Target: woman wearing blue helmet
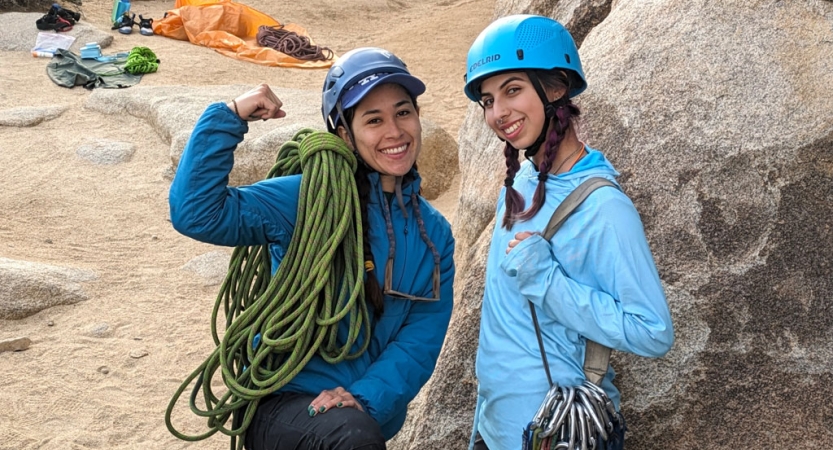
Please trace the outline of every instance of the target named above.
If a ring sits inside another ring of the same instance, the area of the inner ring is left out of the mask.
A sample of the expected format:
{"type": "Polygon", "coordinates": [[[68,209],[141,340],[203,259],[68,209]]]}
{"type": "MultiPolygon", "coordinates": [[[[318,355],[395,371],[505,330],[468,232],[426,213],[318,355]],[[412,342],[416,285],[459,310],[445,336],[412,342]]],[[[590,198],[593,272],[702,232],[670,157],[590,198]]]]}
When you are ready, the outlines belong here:
{"type": "MultiPolygon", "coordinates": [[[[547,395],[552,384],[567,388],[582,386],[587,379],[583,367],[589,340],[607,348],[658,358],[668,352],[674,340],[671,318],[660,280],[636,208],[614,182],[618,174],[602,153],[579,141],[574,124],[581,111],[571,100],[587,87],[576,46],[568,31],[557,21],[541,16],[517,15],[495,20],[477,38],[468,52],[465,94],[482,106],[486,123],[505,144],[506,178],[497,206],[498,216],[489,251],[477,361],[478,393],[471,447],[478,449],[515,449],[532,442],[536,414],[546,397],[559,404],[571,400],[547,395]],[[550,242],[541,235],[558,205],[584,181],[598,176],[613,186],[594,191],[564,222],[550,242]],[[519,150],[523,150],[527,161],[519,164],[519,150]]],[[[612,426],[587,427],[585,443],[590,448],[616,449],[624,446],[624,420],[617,420],[612,426]]],[[[585,430],[579,427],[560,435],[541,432],[545,448],[571,448],[585,430]]],[[[614,373],[605,359],[599,374],[599,386],[618,412],[620,395],[613,383],[614,373]]],[[[590,423],[593,408],[586,403],[574,407],[577,422],[590,423]]],[[[587,387],[586,395],[599,398],[587,387]]]]}
{"type": "MultiPolygon", "coordinates": [[[[360,160],[355,174],[364,233],[365,295],[372,323],[371,341],[366,351],[356,358],[330,364],[316,354],[289,383],[272,396],[261,400],[244,442],[249,449],[385,449],[385,442],[398,432],[404,422],[408,405],[433,372],[451,315],[454,242],[448,222],[419,195],[420,178],[415,166],[421,147],[421,127],[416,99],[426,88],[396,56],[380,48],[362,48],[345,53],[327,72],[322,95],[322,115],[329,131],[343,138],[360,160]]],[[[273,272],[278,268],[294,230],[301,176],[277,177],[239,188],[226,186],[233,163],[233,152],[248,130],[248,121],[286,117],[280,100],[265,83],[227,103],[210,105],[199,120],[184,151],[170,191],[171,220],[176,229],[187,236],[209,243],[231,246],[270,245],[273,272]]]]}

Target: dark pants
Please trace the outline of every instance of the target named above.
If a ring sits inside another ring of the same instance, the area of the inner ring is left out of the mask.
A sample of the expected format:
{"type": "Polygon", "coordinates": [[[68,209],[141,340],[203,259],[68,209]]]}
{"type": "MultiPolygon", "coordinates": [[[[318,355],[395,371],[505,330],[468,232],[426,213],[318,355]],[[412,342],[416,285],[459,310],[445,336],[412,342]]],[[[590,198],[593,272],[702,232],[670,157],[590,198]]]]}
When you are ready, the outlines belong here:
{"type": "MultiPolygon", "coordinates": [[[[624,450],[624,438],[627,428],[623,417],[622,423],[615,425],[611,438],[608,441],[604,450],[624,450]]],[[[477,433],[474,441],[473,450],[489,450],[488,446],[485,443],[479,433],[477,433]]]]}
{"type": "Polygon", "coordinates": [[[315,397],[310,395],[291,393],[280,393],[263,401],[258,407],[253,420],[246,432],[245,447],[250,450],[386,450],[385,441],[378,423],[367,414],[354,408],[335,408],[310,418],[307,408],[315,397]]]}

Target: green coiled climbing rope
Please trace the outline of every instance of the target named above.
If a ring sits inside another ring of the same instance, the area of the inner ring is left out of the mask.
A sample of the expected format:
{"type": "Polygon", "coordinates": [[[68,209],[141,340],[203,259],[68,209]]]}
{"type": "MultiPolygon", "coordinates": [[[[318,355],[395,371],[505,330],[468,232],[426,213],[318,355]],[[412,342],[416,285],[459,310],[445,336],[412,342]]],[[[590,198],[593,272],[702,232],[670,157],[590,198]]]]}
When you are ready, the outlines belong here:
{"type": "Polygon", "coordinates": [[[150,73],[158,71],[159,61],[155,53],[149,47],[133,47],[129,53],[124,68],[125,71],[134,75],[150,73]]]}
{"type": "Polygon", "coordinates": [[[202,440],[218,432],[231,436],[231,449],[242,449],[245,433],[262,398],[279,390],[294,378],[316,353],[330,364],[358,357],[366,350],[370,340],[370,325],[364,295],[361,214],[354,174],[357,161],[351,150],[336,135],[304,128],[280,148],[277,160],[266,178],[302,173],[296,224],[287,252],[275,274],[271,276],[271,263],[267,245],[238,247],[233,252],[228,272],[215,303],[212,315],[212,336],[217,347],[207,359],[185,379],[169,403],[165,417],[168,430],[178,438],[188,441],[202,440]],[[171,417],[174,406],[192,381],[194,385],[190,398],[190,409],[194,414],[207,418],[208,432],[196,435],[186,435],[173,428],[171,417]],[[338,324],[346,316],[349,322],[348,338],[342,345],[337,342],[338,324]],[[212,391],[212,381],[219,370],[226,390],[221,396],[212,391]],[[221,339],[218,329],[219,312],[221,305],[225,314],[225,332],[221,339]],[[364,331],[364,339],[358,349],[350,353],[364,331]],[[203,407],[197,401],[201,390],[203,407]]]}

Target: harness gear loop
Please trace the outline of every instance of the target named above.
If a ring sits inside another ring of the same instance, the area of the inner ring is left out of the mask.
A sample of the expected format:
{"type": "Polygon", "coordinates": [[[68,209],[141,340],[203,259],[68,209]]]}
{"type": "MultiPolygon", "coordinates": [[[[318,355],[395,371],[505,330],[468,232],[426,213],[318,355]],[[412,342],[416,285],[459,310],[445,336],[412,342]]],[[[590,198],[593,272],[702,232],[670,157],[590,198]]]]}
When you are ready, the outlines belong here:
{"type": "Polygon", "coordinates": [[[185,379],[168,404],[165,419],[169,431],[181,440],[198,441],[220,432],[231,437],[230,449],[243,449],[244,435],[262,398],[279,390],[292,380],[316,354],[331,364],[358,357],[368,348],[371,333],[369,315],[364,295],[363,239],[359,199],[354,177],[357,161],[343,140],[329,133],[304,128],[280,148],[275,164],[266,178],[302,173],[296,224],[285,256],[272,276],[269,245],[245,246],[236,247],[212,312],[211,331],[216,347],[208,358],[185,379]],[[191,411],[198,416],[206,417],[209,430],[201,434],[187,435],[175,429],[170,419],[174,406],[193,381],[189,403],[191,411]],[[212,384],[219,371],[226,389],[223,393],[215,393],[212,384]],[[347,338],[339,345],[337,333],[343,318],[347,321],[347,338]],[[225,316],[223,336],[218,331],[219,311],[222,306],[225,316]]]}

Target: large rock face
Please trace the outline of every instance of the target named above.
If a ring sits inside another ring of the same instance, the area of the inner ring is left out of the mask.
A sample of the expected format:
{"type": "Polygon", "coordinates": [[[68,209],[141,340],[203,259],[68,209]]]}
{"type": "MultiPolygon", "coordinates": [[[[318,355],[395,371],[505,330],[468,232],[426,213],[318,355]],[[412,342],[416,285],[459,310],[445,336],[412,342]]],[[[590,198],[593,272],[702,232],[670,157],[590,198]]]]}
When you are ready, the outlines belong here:
{"type": "MultiPolygon", "coordinates": [[[[590,88],[578,98],[583,114],[580,136],[591,146],[602,149],[622,174],[620,181],[639,209],[665,287],[677,331],[674,349],[663,359],[651,360],[613,352],[629,428],[628,449],[833,448],[833,374],[833,229],[833,2],[813,0],[791,2],[659,0],[648,2],[610,2],[610,13],[586,35],[580,50],[590,88]]],[[[412,409],[412,419],[395,442],[397,449],[465,449],[474,406],[473,364],[483,283],[483,261],[493,222],[495,198],[504,178],[501,146],[482,124],[480,110],[473,106],[460,133],[461,196],[455,228],[458,237],[455,317],[436,374],[412,409]]],[[[500,13],[549,12],[563,2],[497,2],[500,13]]],[[[576,2],[575,12],[600,2],[576,2]]]]}

